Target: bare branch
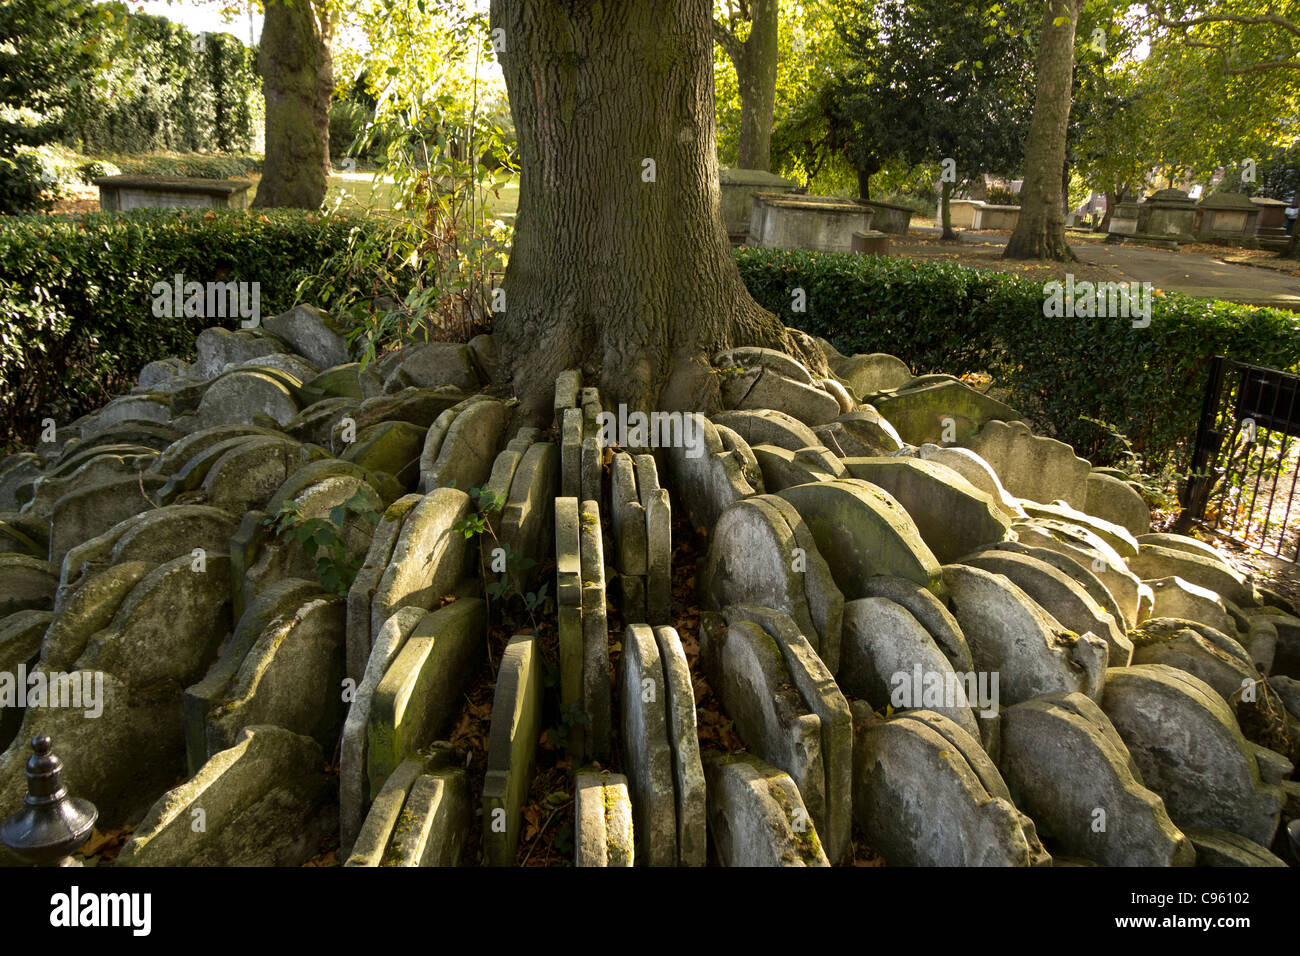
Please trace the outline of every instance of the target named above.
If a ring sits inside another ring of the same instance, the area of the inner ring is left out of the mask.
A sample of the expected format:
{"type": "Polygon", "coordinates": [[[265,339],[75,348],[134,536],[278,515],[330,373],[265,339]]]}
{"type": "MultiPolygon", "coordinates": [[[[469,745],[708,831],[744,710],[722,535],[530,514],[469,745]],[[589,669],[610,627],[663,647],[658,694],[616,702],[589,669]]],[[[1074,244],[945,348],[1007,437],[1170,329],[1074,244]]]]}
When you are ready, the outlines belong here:
{"type": "Polygon", "coordinates": [[[713,39],[721,46],[738,70],[743,56],[743,47],[741,43],[725,24],[718,20],[713,20],[712,25],[713,39]]]}
{"type": "Polygon", "coordinates": [[[1300,25],[1278,14],[1271,13],[1260,15],[1211,14],[1180,20],[1171,20],[1157,15],[1157,23],[1167,28],[1185,31],[1190,28],[1204,24],[1229,22],[1242,25],[1275,26],[1300,37],[1300,25]]]}

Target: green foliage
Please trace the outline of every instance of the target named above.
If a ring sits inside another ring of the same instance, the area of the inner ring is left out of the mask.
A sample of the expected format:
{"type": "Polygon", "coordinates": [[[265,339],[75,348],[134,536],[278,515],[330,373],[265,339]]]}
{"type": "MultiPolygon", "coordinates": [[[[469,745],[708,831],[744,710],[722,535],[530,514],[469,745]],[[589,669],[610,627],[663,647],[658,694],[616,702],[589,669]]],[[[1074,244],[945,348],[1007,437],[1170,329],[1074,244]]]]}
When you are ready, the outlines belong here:
{"type": "Polygon", "coordinates": [[[524,592],[517,583],[521,576],[538,564],[532,557],[511,553],[498,538],[491,521],[492,515],[500,513],[506,502],[505,495],[497,495],[480,488],[470,488],[467,493],[475,503],[475,511],[453,524],[451,532],[461,534],[466,540],[481,535],[486,549],[495,552],[504,554],[504,566],[498,566],[494,555],[489,567],[485,561],[484,576],[487,581],[485,592],[490,600],[504,600],[513,595],[519,599],[536,629],[537,623],[533,612],[543,613],[547,610],[549,583],[544,583],[535,591],[524,592]],[[493,546],[488,548],[487,541],[490,537],[493,546]]]}
{"type": "Polygon", "coordinates": [[[48,208],[50,198],[44,194],[53,184],[42,174],[41,163],[31,150],[54,141],[65,130],[67,109],[91,82],[99,59],[96,45],[105,22],[113,19],[114,13],[81,0],[7,0],[0,4],[0,214],[22,213],[48,208]]]}
{"type": "Polygon", "coordinates": [[[222,179],[243,178],[262,169],[263,158],[259,155],[244,153],[223,154],[205,153],[147,153],[127,156],[114,157],[114,162],[123,173],[148,176],[222,179]]]}
{"type": "Polygon", "coordinates": [[[323,587],[335,594],[346,595],[364,560],[364,554],[349,555],[344,529],[351,515],[359,515],[372,525],[378,525],[381,516],[374,508],[370,498],[364,491],[358,490],[351,498],[331,509],[327,518],[304,518],[297,501],[291,499],[283,503],[275,515],[267,516],[266,523],[280,539],[296,541],[308,556],[316,559],[316,573],[323,587]]]}
{"type": "Polygon", "coordinates": [[[385,151],[375,180],[390,179],[389,208],[367,212],[374,229],[352,233],[346,246],[301,285],[301,296],[354,321],[363,366],[391,344],[418,338],[464,340],[487,325],[492,310],[491,289],[504,272],[510,229],[491,217],[486,200],[510,181],[511,136],[500,120],[504,108],[488,82],[478,80],[493,56],[487,18],[470,3],[459,0],[432,9],[400,0],[383,0],[363,22],[371,50],[363,72],[374,104],[374,117],[348,152],[364,156],[382,142],[385,151]]]}
{"type": "Polygon", "coordinates": [[[52,207],[53,201],[48,194],[48,183],[39,158],[32,151],[20,150],[9,156],[0,156],[0,214],[47,210],[52,207]]]}
{"type": "Polygon", "coordinates": [[[788,324],[831,341],[843,354],[887,352],[906,360],[917,373],[987,371],[1008,394],[1007,399],[1046,432],[1070,444],[1098,465],[1123,454],[1109,434],[1087,418],[1116,423],[1151,469],[1187,461],[1211,361],[1215,353],[1282,370],[1300,367],[1300,337],[1295,314],[1157,291],[1152,300],[1152,321],[1148,328],[1133,328],[1130,320],[1115,318],[1045,318],[1042,285],[1009,273],[975,270],[948,263],[800,251],[743,249],[736,252],[741,275],[754,298],[788,324]],[[807,311],[791,313],[792,290],[806,290],[807,311]]]}
{"type": "Polygon", "coordinates": [[[192,356],[196,334],[213,321],[200,318],[156,319],[152,314],[152,286],[181,272],[187,281],[259,281],[263,316],[286,310],[294,303],[297,279],[331,256],[361,224],[341,216],[328,218],[286,210],[256,216],[240,210],[181,213],[171,210],[138,210],[122,214],[91,214],[75,217],[0,217],[0,447],[33,440],[44,416],[64,424],[129,389],[143,364],[171,355],[192,356]]]}
{"type": "Polygon", "coordinates": [[[959,183],[987,172],[1012,172],[1020,166],[1030,113],[1034,68],[1030,29],[1032,5],[1011,2],[985,7],[931,0],[880,0],[872,4],[846,6],[836,16],[848,54],[848,66],[827,83],[824,104],[830,131],[826,146],[845,155],[862,179],[875,175],[891,157],[900,157],[910,165],[954,159],[959,183]]]}
{"type": "Polygon", "coordinates": [[[1021,198],[1020,194],[1006,187],[997,186],[993,186],[988,189],[987,202],[991,204],[1019,206],[1021,203],[1021,198]]]}
{"type": "Polygon", "coordinates": [[[138,153],[163,150],[236,152],[259,148],[264,108],[261,81],[256,68],[256,52],[228,33],[194,33],[166,18],[120,10],[114,28],[105,38],[104,60],[98,72],[98,82],[82,86],[69,109],[66,142],[88,152],[138,153]]]}

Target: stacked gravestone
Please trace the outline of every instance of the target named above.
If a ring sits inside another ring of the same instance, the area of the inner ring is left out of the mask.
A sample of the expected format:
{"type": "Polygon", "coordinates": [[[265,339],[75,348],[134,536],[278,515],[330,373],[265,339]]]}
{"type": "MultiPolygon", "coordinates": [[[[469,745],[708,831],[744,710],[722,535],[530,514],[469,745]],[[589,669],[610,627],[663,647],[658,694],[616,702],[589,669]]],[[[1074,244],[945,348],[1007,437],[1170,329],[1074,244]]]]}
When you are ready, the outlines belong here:
{"type": "Polygon", "coordinates": [[[576,867],[631,867],[635,860],[633,816],[627,781],[624,776],[606,771],[600,773],[588,771],[578,773],[575,778],[575,822],[574,839],[576,867]]]}
{"type": "Polygon", "coordinates": [[[442,735],[460,710],[463,695],[484,652],[487,625],[485,604],[479,598],[463,598],[423,616],[410,632],[373,692],[367,725],[366,774],[373,797],[390,774],[403,761],[442,735]]]}
{"type": "Polygon", "coordinates": [[[741,754],[711,759],[706,765],[709,827],[720,862],[725,866],[829,866],[828,861],[799,790],[788,775],[753,755],[741,754]]]}
{"type": "Polygon", "coordinates": [[[628,623],[648,622],[658,624],[666,623],[671,616],[671,507],[667,491],[660,487],[657,469],[653,456],[646,454],[633,455],[621,451],[613,456],[611,464],[611,529],[614,548],[614,566],[621,599],[620,607],[624,621],[628,623]]]}
{"type": "Polygon", "coordinates": [[[349,842],[345,866],[394,866],[417,867],[457,866],[461,864],[471,817],[471,800],[468,779],[464,771],[452,766],[452,756],[446,747],[435,747],[430,755],[405,761],[395,769],[377,795],[354,841],[349,842]]]}
{"type": "Polygon", "coordinates": [[[514,863],[520,835],[522,806],[532,779],[541,721],[541,663],[536,638],[517,634],[508,644],[502,658],[494,697],[486,776],[483,788],[483,818],[485,855],[489,865],[508,866],[514,863]]]}
{"type": "Polygon", "coordinates": [[[725,626],[702,626],[701,659],[711,684],[744,743],[759,756],[789,774],[799,790],[829,859],[840,863],[851,855],[850,835],[851,825],[850,789],[853,739],[850,709],[831,674],[790,615],[762,607],[735,605],[725,608],[725,626]]]}

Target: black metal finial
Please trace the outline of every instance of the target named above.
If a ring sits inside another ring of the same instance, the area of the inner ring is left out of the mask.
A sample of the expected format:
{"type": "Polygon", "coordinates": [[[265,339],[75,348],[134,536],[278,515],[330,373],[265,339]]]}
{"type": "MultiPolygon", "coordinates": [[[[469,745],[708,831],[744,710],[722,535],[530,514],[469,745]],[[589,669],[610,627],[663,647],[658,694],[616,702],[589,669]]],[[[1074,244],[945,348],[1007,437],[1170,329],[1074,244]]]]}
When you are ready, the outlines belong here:
{"type": "Polygon", "coordinates": [[[99,813],[89,800],[69,796],[61,781],[62,761],[52,750],[52,739],[47,735],[39,735],[30,742],[33,754],[26,763],[27,793],[24,799],[24,808],[6,819],[0,826],[0,842],[38,866],[79,866],[70,854],[87,840],[99,813]]]}

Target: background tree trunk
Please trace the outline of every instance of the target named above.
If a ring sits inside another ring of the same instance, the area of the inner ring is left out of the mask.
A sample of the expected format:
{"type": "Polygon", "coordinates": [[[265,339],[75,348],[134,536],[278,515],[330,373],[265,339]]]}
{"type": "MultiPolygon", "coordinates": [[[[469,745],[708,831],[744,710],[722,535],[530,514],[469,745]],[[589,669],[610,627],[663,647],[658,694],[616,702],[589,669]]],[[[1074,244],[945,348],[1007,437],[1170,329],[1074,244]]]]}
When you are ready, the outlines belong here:
{"type": "Polygon", "coordinates": [[[1116,207],[1119,201],[1119,192],[1106,191],[1106,206],[1104,214],[1100,224],[1099,230],[1104,233],[1108,233],[1111,220],[1116,207]]]}
{"type": "Polygon", "coordinates": [[[506,310],[493,323],[525,417],[550,420],[555,375],[567,368],[580,367],[587,382],[599,385],[606,408],[624,402],[632,409],[711,410],[717,407],[718,385],[708,359],[721,348],[748,343],[785,350],[824,370],[824,357],[810,339],[790,334],[776,318],[758,306],[742,284],[722,221],[717,176],[712,75],[711,4],[706,0],[567,0],[492,0],[490,25],[504,30],[505,48],[501,58],[518,139],[521,179],[514,243],[504,282],[506,310]]]}
{"type": "Polygon", "coordinates": [[[714,36],[728,54],[736,70],[741,103],[737,166],[741,168],[771,171],[771,134],[773,125],[778,59],[779,0],[751,0],[749,7],[751,28],[745,42],[739,41],[726,25],[715,21],[713,26],[714,36]]]}
{"type": "Polygon", "coordinates": [[[1074,39],[1082,0],[1046,0],[1037,59],[1036,96],[1025,152],[1025,180],[1021,190],[1022,202],[1018,224],[1006,247],[1004,258],[1070,261],[1075,258],[1066,241],[1064,228],[1062,176],[1065,160],[1066,132],[1072,100],[1071,82],[1074,63],[1074,39]]]}
{"type": "Polygon", "coordinates": [[[958,240],[959,236],[953,229],[951,223],[950,201],[954,187],[954,183],[946,179],[941,182],[940,207],[940,224],[942,228],[941,240],[958,240]]]}
{"type": "Polygon", "coordinates": [[[333,85],[329,15],[306,0],[267,0],[257,65],[263,78],[266,109],[266,142],[263,174],[252,206],[263,208],[273,207],[318,208],[324,199],[330,170],[329,147],[329,108],[333,85]]]}

